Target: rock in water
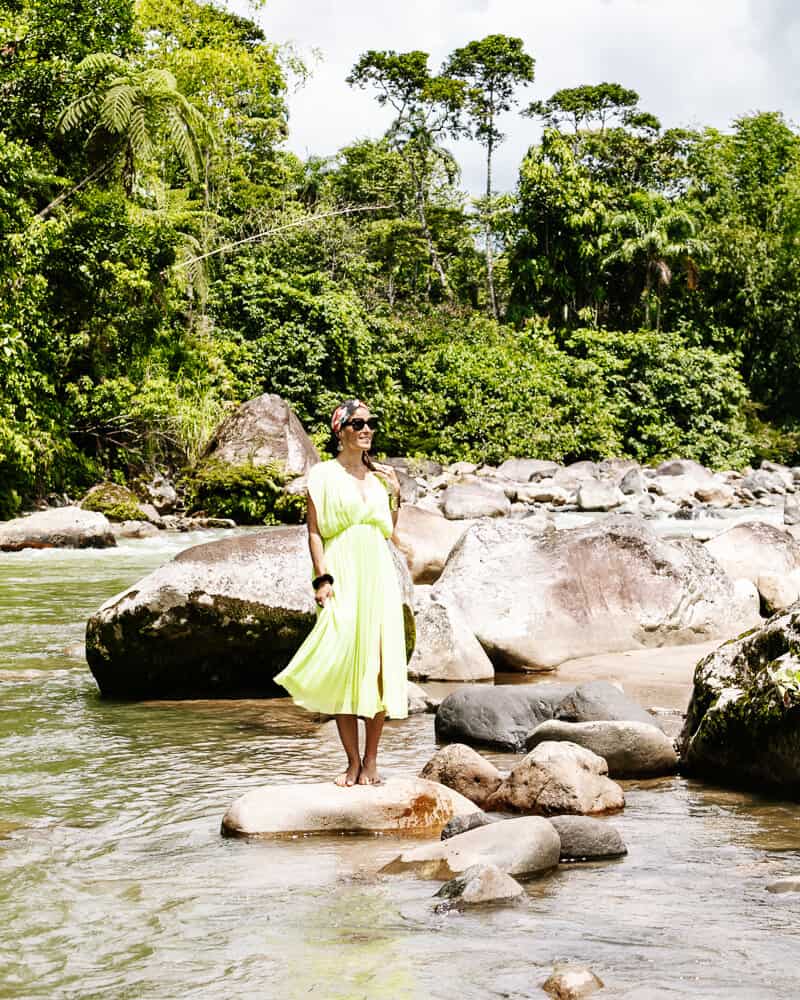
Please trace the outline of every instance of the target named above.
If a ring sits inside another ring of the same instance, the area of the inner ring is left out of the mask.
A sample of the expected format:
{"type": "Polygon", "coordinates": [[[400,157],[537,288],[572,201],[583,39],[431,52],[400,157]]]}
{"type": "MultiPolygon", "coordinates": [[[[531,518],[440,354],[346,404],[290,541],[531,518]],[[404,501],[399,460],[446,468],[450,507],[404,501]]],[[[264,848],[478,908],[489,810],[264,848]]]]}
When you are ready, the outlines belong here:
{"type": "Polygon", "coordinates": [[[318,452],[288,403],[275,394],[265,393],[243,404],[225,419],[216,431],[202,458],[234,465],[248,463],[261,466],[277,461],[291,475],[304,475],[320,460],[318,452]]]}
{"type": "Polygon", "coordinates": [[[437,835],[452,818],[474,812],[474,804],[445,786],[417,778],[391,778],[378,786],[337,787],[332,780],[324,783],[261,787],[246,793],[233,803],[223,817],[221,833],[227,836],[256,836],[269,837],[302,834],[349,832],[357,833],[401,832],[437,835]]]}
{"type": "Polygon", "coordinates": [[[446,696],[439,707],[435,720],[436,739],[441,742],[459,742],[500,750],[519,751],[524,748],[526,737],[542,722],[553,717],[556,709],[574,689],[573,685],[545,682],[528,685],[463,687],[446,696]]]}
{"type": "MultiPolygon", "coordinates": [[[[282,693],[270,681],[288,662],[315,622],[315,607],[309,582],[312,573],[305,526],[289,526],[256,531],[192,547],[104,604],[87,622],[87,660],[103,695],[123,698],[264,696],[282,693]]],[[[413,590],[405,563],[393,548],[404,604],[408,655],[414,642],[413,590]]]]}
{"type": "Polygon", "coordinates": [[[502,780],[501,775],[497,768],[474,750],[464,744],[451,744],[438,751],[424,767],[420,773],[420,777],[441,783],[457,791],[481,807],[488,798],[499,786],[502,780]]]}
{"type": "Polygon", "coordinates": [[[607,681],[596,680],[587,682],[576,687],[559,703],[554,712],[554,718],[563,721],[577,723],[597,721],[636,721],[651,725],[654,725],[654,718],[638,704],[624,694],[619,688],[607,681]]]}
{"type": "Polygon", "coordinates": [[[529,750],[546,741],[569,741],[585,748],[606,760],[609,776],[613,778],[628,778],[657,776],[671,774],[678,770],[678,758],[671,740],[656,726],[640,722],[620,721],[601,721],[572,723],[554,720],[542,723],[528,738],[526,745],[529,750]]]}
{"type": "Polygon", "coordinates": [[[603,983],[590,969],[581,966],[561,964],[555,967],[552,974],[543,985],[542,989],[556,1000],[580,1000],[591,995],[604,987],[603,983]]]}
{"type": "Polygon", "coordinates": [[[561,861],[597,860],[623,856],[627,854],[627,849],[617,829],[607,822],[590,817],[573,815],[550,816],[550,821],[559,835],[561,842],[561,861]]]}
{"type": "Polygon", "coordinates": [[[445,840],[476,828],[488,825],[496,821],[480,810],[474,813],[466,816],[458,816],[448,822],[441,832],[441,839],[445,840]]]}
{"type": "Polygon", "coordinates": [[[571,814],[586,815],[621,810],[624,806],[624,796],[621,787],[607,777],[608,769],[604,759],[576,744],[564,742],[546,742],[540,744],[519,762],[486,802],[484,807],[490,810],[526,812],[542,815],[571,814]]]}
{"type": "Polygon", "coordinates": [[[98,548],[113,547],[117,544],[110,522],[103,514],[80,509],[76,505],[50,509],[0,523],[0,551],[17,551],[28,548],[98,548]]]}
{"type": "Polygon", "coordinates": [[[800,794],[800,606],[794,605],[787,613],[774,617],[757,629],[723,645],[699,662],[695,670],[693,692],[680,742],[683,768],[688,773],[705,777],[717,783],[731,786],[769,788],[796,799],[800,794]]]}
{"type": "Polygon", "coordinates": [[[393,874],[413,870],[425,877],[447,879],[459,874],[476,864],[494,864],[502,871],[515,876],[529,875],[555,867],[559,861],[561,841],[552,825],[540,817],[531,816],[506,820],[468,831],[446,840],[406,850],[396,859],[383,868],[383,872],[393,874]]]}
{"type": "Polygon", "coordinates": [[[524,520],[487,521],[471,526],[457,543],[433,592],[433,597],[458,605],[497,669],[528,670],[551,669],[567,659],[599,653],[702,640],[731,633],[753,610],[739,606],[732,582],[700,543],[690,540],[669,541],[662,539],[641,519],[617,515],[583,527],[543,535],[527,526],[524,520]]]}
{"type": "Polygon", "coordinates": [[[477,864],[467,869],[463,874],[452,879],[444,884],[435,895],[447,901],[436,908],[439,911],[453,905],[476,905],[494,902],[506,901],[517,898],[524,893],[523,887],[513,878],[493,864],[477,864]]]}

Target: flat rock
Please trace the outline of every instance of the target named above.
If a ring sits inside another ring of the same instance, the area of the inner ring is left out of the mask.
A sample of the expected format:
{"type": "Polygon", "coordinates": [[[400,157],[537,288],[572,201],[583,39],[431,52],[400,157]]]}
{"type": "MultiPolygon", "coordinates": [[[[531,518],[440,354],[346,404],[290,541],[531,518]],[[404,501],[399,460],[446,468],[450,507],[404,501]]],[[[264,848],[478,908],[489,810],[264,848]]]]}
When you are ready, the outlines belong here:
{"type": "Polygon", "coordinates": [[[455,743],[438,750],[422,769],[420,777],[443,784],[455,790],[481,807],[501,783],[502,778],[498,769],[469,746],[455,743]]]}
{"type": "Polygon", "coordinates": [[[446,902],[436,909],[445,909],[449,905],[470,906],[512,900],[524,894],[524,888],[512,877],[493,864],[478,864],[472,866],[460,875],[443,884],[435,895],[446,902]]]}
{"type": "Polygon", "coordinates": [[[739,606],[732,582],[702,544],[693,540],[664,540],[645,521],[629,516],[613,515],[589,525],[544,534],[528,525],[525,519],[483,521],[470,527],[455,546],[433,591],[433,597],[459,607],[497,670],[533,671],[553,668],[565,660],[589,655],[725,637],[740,627],[752,609],[739,606]]]}
{"type": "Polygon", "coordinates": [[[51,508],[5,522],[0,523],[0,551],[12,552],[28,548],[100,548],[113,547],[117,544],[109,520],[101,513],[81,509],[77,506],[70,505],[57,508],[51,508]]]}
{"type": "Polygon", "coordinates": [[[509,513],[511,504],[504,491],[493,485],[477,483],[458,483],[448,487],[441,495],[441,507],[445,518],[452,520],[501,517],[509,513]]]}
{"type": "Polygon", "coordinates": [[[621,787],[607,777],[608,769],[604,759],[582,747],[569,742],[544,742],[528,753],[513,769],[487,801],[485,807],[490,810],[534,813],[546,816],[564,813],[584,815],[617,811],[624,807],[624,796],[621,787]]]}
{"type": "Polygon", "coordinates": [[[472,633],[467,620],[459,608],[432,598],[418,614],[416,620],[416,646],[408,665],[409,677],[420,679],[467,682],[494,679],[494,667],[480,644],[472,633]]]}
{"type": "Polygon", "coordinates": [[[453,817],[475,812],[475,804],[445,786],[417,778],[391,778],[378,786],[337,787],[331,780],[323,783],[267,786],[248,791],[230,806],[222,820],[222,835],[249,837],[277,837],[297,834],[398,832],[437,835],[453,817]]]}
{"type": "MultiPolygon", "coordinates": [[[[282,693],[271,680],[289,661],[317,619],[311,586],[312,569],[305,526],[285,526],[254,531],[191,547],[106,602],[88,619],[86,635],[87,661],[103,695],[122,698],[156,698],[274,696],[282,693]]],[[[404,606],[407,656],[414,642],[413,589],[405,562],[391,546],[404,606]]]]}
{"type": "Polygon", "coordinates": [[[556,708],[575,687],[571,684],[543,682],[538,684],[462,687],[444,698],[435,716],[435,732],[438,741],[459,743],[515,752],[524,749],[526,738],[542,721],[553,718],[556,708]]]}
{"type": "Polygon", "coordinates": [[[565,741],[574,743],[591,751],[606,760],[609,776],[613,778],[627,778],[660,776],[677,772],[678,758],[672,742],[661,729],[651,724],[629,721],[601,721],[574,723],[553,720],[541,724],[526,741],[528,751],[546,741],[565,741]]]}
{"type": "Polygon", "coordinates": [[[514,876],[528,876],[558,866],[561,846],[560,839],[551,823],[540,817],[530,816],[511,819],[470,830],[446,840],[405,850],[382,870],[386,873],[400,873],[411,870],[427,878],[449,879],[477,864],[494,864],[502,871],[514,876]]]}
{"type": "Polygon", "coordinates": [[[393,536],[395,544],[406,560],[414,584],[429,584],[437,580],[452,549],[461,536],[473,522],[469,519],[454,521],[443,518],[439,512],[434,513],[419,506],[403,504],[400,508],[393,536]]]}
{"type": "Polygon", "coordinates": [[[623,856],[627,854],[627,848],[618,830],[607,822],[586,816],[570,815],[550,816],[549,820],[559,835],[561,842],[561,861],[572,861],[596,860],[623,856]]]}

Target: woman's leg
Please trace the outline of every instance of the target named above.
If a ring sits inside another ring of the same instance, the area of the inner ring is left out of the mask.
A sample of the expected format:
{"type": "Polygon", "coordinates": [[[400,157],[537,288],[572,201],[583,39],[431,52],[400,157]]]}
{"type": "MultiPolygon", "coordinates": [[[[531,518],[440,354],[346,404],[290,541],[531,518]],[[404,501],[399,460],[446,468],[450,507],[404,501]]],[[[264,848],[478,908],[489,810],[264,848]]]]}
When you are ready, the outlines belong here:
{"type": "Polygon", "coordinates": [[[358,721],[356,715],[335,715],[339,737],[347,755],[348,763],[347,769],[335,779],[335,784],[348,787],[355,784],[359,776],[361,765],[359,751],[358,728],[358,721]]]}
{"type": "Polygon", "coordinates": [[[366,740],[365,751],[358,780],[359,784],[371,785],[380,784],[381,780],[377,770],[377,755],[379,743],[385,719],[386,712],[380,712],[371,719],[366,719],[366,740]]]}

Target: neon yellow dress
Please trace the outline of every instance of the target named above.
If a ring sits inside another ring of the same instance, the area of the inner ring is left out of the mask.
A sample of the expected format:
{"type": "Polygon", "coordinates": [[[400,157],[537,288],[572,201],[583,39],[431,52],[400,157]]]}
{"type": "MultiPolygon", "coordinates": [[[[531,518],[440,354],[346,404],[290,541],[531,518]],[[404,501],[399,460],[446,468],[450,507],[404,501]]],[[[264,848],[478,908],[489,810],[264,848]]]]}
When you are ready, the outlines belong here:
{"type": "Polygon", "coordinates": [[[361,485],[335,459],[316,464],[308,475],[308,491],[316,509],[319,529],[324,542],[326,569],[334,577],[333,596],[318,613],[316,624],[285,669],[274,679],[289,691],[295,703],[309,710],[330,714],[351,714],[371,718],[383,710],[394,719],[407,717],[407,680],[402,600],[393,560],[386,541],[392,534],[392,522],[387,491],[375,474],[368,474],[361,485]],[[365,500],[358,486],[364,487],[365,500]]]}

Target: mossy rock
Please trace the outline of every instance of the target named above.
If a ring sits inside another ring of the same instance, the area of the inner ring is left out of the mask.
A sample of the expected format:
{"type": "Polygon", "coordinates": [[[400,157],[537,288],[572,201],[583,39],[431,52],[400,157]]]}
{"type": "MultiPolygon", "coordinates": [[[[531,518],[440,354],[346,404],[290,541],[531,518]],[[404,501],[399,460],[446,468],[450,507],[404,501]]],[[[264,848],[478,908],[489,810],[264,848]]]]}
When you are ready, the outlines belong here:
{"type": "Polygon", "coordinates": [[[91,488],[81,501],[80,505],[83,509],[102,513],[111,521],[120,522],[130,520],[149,520],[148,515],[141,507],[139,501],[133,492],[126,487],[110,482],[104,482],[91,488]]]}
{"type": "Polygon", "coordinates": [[[304,494],[286,492],[285,488],[296,476],[288,471],[282,462],[276,461],[261,465],[251,462],[232,464],[210,459],[200,463],[184,477],[184,485],[188,493],[189,509],[204,510],[208,516],[230,518],[238,524],[297,524],[305,519],[305,498],[304,494]]]}

